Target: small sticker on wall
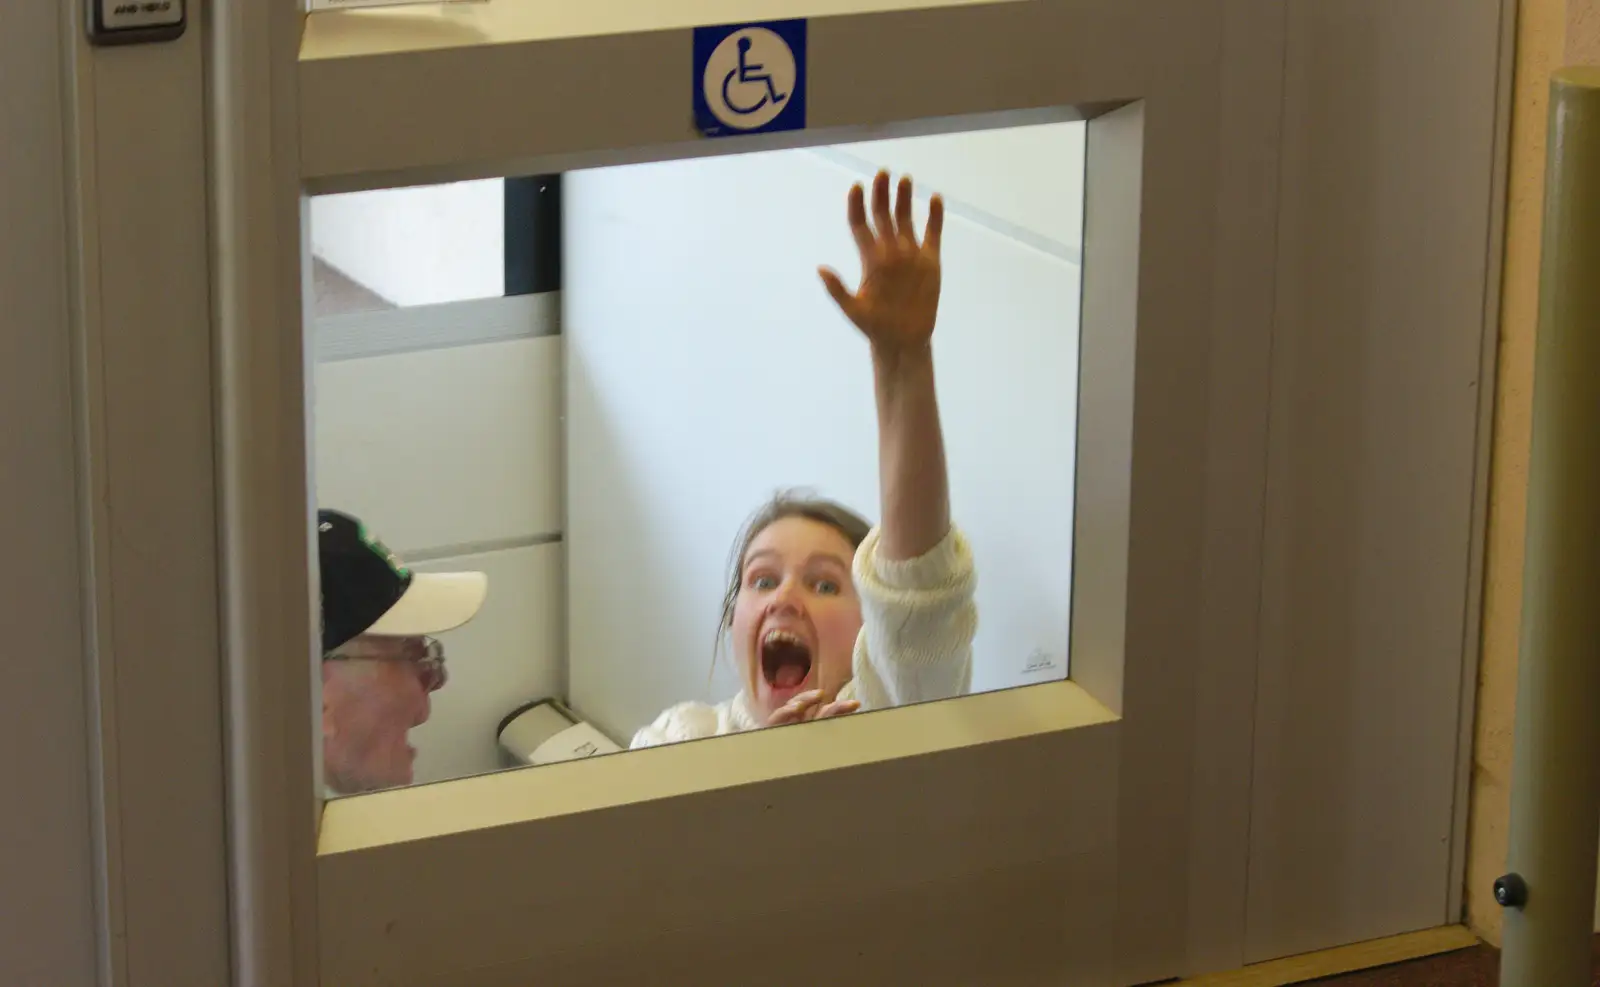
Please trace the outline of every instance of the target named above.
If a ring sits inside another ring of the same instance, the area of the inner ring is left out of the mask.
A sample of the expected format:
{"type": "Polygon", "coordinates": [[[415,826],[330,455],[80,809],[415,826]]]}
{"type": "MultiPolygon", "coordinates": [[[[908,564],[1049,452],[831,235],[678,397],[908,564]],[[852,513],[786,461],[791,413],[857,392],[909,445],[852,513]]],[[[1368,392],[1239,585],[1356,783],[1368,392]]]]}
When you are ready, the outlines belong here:
{"type": "Polygon", "coordinates": [[[1038,675],[1061,671],[1061,664],[1055,655],[1041,648],[1036,648],[1029,655],[1022,669],[1022,675],[1038,675]]]}

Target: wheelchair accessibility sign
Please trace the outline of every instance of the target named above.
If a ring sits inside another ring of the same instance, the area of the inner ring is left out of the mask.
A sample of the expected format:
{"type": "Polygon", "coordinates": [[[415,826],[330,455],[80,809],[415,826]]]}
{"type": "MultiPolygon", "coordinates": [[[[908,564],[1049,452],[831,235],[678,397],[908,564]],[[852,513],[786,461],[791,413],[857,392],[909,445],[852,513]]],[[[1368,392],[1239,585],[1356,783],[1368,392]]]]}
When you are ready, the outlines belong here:
{"type": "Polygon", "coordinates": [[[803,129],[806,125],[806,20],[789,20],[746,25],[696,28],[694,34],[694,105],[696,126],[704,137],[720,137],[803,129]]]}

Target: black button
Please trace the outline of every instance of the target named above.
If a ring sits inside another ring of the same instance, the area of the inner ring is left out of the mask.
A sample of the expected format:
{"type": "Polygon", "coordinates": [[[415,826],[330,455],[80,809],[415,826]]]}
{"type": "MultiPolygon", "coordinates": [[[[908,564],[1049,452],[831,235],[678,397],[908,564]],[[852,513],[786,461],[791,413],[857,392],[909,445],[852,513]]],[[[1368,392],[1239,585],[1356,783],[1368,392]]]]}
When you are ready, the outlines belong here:
{"type": "Polygon", "coordinates": [[[1513,873],[1502,876],[1494,882],[1493,891],[1496,902],[1503,907],[1512,908],[1521,908],[1525,906],[1528,896],[1528,889],[1525,881],[1520,875],[1513,873]]]}

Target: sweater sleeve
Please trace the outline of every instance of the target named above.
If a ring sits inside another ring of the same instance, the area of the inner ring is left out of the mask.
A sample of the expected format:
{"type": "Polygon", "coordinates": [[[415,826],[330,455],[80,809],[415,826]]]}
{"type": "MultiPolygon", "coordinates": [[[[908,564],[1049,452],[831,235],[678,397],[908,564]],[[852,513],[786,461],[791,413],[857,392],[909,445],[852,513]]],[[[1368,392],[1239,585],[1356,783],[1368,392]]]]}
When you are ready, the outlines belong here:
{"type": "Polygon", "coordinates": [[[875,709],[955,697],[970,692],[973,639],[977,628],[976,577],[970,546],[954,526],[942,541],[923,556],[905,561],[887,561],[878,556],[879,531],[875,528],[857,549],[852,574],[862,603],[863,625],[853,656],[853,681],[840,697],[860,700],[863,709],[875,709]]]}
{"type": "Polygon", "coordinates": [[[723,732],[717,707],[697,702],[685,702],[673,706],[664,711],[649,725],[638,730],[629,745],[629,750],[675,743],[718,735],[723,732]]]}

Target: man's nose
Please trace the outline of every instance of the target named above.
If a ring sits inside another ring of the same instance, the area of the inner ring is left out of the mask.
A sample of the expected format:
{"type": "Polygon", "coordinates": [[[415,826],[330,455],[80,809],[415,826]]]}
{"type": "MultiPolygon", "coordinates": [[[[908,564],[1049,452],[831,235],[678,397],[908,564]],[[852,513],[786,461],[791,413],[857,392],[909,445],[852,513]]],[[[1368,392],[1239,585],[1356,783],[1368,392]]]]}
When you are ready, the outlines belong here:
{"type": "Polygon", "coordinates": [[[431,695],[430,682],[426,675],[419,675],[417,679],[419,688],[410,698],[413,715],[413,725],[417,725],[427,720],[431,713],[431,695]]]}
{"type": "Polygon", "coordinates": [[[436,691],[444,685],[444,675],[442,669],[426,665],[418,665],[418,679],[425,695],[436,691]]]}

